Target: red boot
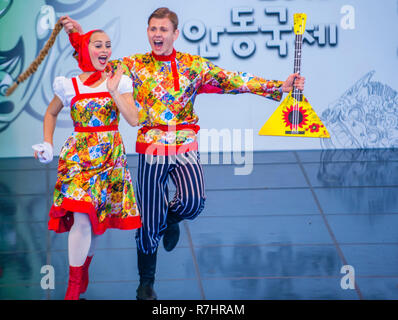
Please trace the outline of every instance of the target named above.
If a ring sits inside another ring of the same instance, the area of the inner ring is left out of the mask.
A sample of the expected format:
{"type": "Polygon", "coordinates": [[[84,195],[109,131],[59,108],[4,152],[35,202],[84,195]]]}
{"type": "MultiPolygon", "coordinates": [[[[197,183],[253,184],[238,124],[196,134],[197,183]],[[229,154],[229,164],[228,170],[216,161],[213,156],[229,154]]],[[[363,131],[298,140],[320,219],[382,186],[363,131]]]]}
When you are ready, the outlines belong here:
{"type": "Polygon", "coordinates": [[[89,280],[89,272],[88,272],[91,261],[93,257],[94,256],[87,256],[87,257],[83,266],[83,275],[82,282],[80,290],[80,294],[86,292],[88,286],[89,280]]]}
{"type": "Polygon", "coordinates": [[[74,266],[69,266],[69,277],[68,286],[64,300],[79,300],[80,292],[82,284],[83,274],[83,266],[73,267],[74,266]]]}

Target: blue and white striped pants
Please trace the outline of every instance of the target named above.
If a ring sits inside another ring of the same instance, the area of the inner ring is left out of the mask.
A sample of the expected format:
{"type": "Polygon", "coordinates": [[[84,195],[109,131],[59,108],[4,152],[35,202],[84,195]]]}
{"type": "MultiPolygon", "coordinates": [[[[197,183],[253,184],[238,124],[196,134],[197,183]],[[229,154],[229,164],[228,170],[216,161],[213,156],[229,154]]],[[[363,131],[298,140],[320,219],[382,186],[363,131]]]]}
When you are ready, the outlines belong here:
{"type": "Polygon", "coordinates": [[[172,215],[174,221],[179,221],[186,219],[193,219],[198,216],[204,207],[205,198],[203,172],[199,157],[198,151],[192,151],[176,155],[158,156],[139,154],[139,158],[136,193],[138,205],[140,209],[142,223],[142,227],[137,230],[136,236],[137,246],[139,250],[146,254],[152,253],[157,249],[160,240],[167,226],[166,219],[168,214],[172,215]],[[176,187],[176,192],[173,199],[169,202],[168,196],[169,192],[168,187],[169,175],[176,187]]]}

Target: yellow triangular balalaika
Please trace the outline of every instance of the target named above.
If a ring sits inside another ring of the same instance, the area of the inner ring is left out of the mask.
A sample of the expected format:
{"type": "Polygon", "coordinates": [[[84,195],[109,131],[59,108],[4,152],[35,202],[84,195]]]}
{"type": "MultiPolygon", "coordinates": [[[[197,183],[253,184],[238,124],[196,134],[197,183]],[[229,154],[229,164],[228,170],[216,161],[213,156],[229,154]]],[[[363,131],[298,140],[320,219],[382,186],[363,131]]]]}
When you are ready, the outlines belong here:
{"type": "MultiPolygon", "coordinates": [[[[284,136],[314,137],[321,138],[331,138],[326,128],[302,93],[299,89],[294,88],[282,102],[277,109],[259,131],[259,135],[284,136]]],[[[306,15],[303,13],[296,13],[294,16],[294,31],[296,35],[295,48],[294,73],[300,73],[301,65],[301,55],[302,37],[304,33],[306,20],[306,15]]]]}
{"type": "Polygon", "coordinates": [[[321,121],[304,96],[302,96],[302,101],[297,101],[292,95],[291,91],[288,96],[284,99],[277,109],[259,131],[259,135],[288,136],[313,137],[324,138],[331,138],[326,128],[321,121]]]}

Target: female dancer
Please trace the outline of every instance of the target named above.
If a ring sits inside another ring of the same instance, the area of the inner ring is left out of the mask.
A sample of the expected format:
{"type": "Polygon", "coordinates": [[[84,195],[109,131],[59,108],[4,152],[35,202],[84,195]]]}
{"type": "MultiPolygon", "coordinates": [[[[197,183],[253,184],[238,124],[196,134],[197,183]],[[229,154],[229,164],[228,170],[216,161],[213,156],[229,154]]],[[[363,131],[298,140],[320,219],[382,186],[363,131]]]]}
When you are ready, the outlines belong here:
{"type": "Polygon", "coordinates": [[[111,54],[111,43],[106,33],[101,30],[94,30],[85,34],[73,33],[69,35],[71,43],[76,50],[79,68],[84,72],[75,78],[56,77],[53,86],[55,94],[45,114],[43,127],[44,135],[44,143],[33,146],[35,157],[46,163],[53,159],[53,137],[57,116],[63,107],[70,105],[71,115],[75,130],[62,147],[59,158],[57,182],[55,186],[54,201],[50,211],[49,229],[58,233],[69,231],[68,244],[69,270],[69,279],[65,300],[78,300],[80,294],[86,291],[88,283],[88,268],[92,258],[97,236],[103,234],[109,227],[127,230],[141,227],[141,221],[137,207],[123,143],[118,127],[120,112],[131,126],[138,125],[138,111],[132,96],[132,83],[129,77],[122,75],[123,71],[120,64],[112,77],[105,69],[111,54]]]}

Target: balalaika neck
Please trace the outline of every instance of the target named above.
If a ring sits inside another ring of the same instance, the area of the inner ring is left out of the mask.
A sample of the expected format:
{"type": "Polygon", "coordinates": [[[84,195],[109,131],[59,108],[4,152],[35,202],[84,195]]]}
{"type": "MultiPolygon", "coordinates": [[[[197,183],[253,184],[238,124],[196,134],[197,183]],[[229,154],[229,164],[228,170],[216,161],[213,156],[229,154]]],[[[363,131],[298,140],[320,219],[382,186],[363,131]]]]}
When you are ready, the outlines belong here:
{"type": "MultiPolygon", "coordinates": [[[[302,35],[300,34],[296,34],[295,37],[295,47],[294,66],[294,73],[301,73],[301,62],[302,42],[302,35]]],[[[293,86],[292,97],[298,101],[302,101],[303,97],[303,93],[299,90],[294,87],[293,86]]]]}

